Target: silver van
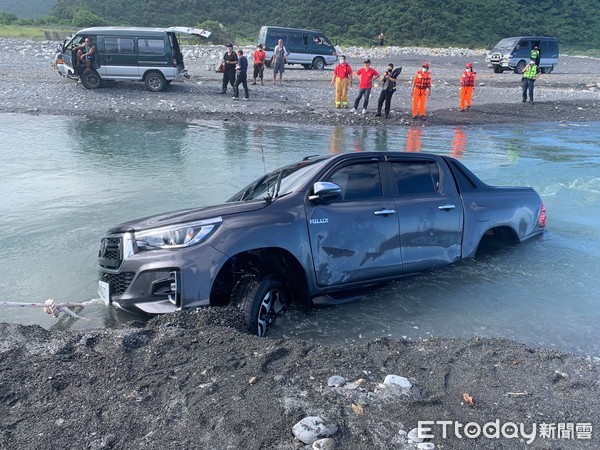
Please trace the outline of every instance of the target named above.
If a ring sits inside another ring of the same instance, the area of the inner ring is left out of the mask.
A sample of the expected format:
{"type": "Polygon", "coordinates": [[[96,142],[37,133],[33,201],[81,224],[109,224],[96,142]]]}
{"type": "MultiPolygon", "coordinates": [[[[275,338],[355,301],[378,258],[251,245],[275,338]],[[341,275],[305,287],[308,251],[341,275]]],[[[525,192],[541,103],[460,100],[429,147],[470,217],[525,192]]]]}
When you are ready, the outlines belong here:
{"type": "Polygon", "coordinates": [[[271,58],[275,47],[280,38],[290,54],[287,57],[286,64],[300,64],[306,69],[312,68],[321,70],[327,65],[334,64],[337,60],[337,55],[335,47],[327,37],[320,31],[270,26],[262,26],[259,32],[258,43],[263,45],[267,58],[267,62],[271,58]]]}
{"type": "Polygon", "coordinates": [[[521,73],[528,62],[529,62],[531,51],[536,45],[540,51],[540,62],[539,66],[542,73],[550,73],[558,62],[559,54],[559,48],[558,41],[555,37],[541,36],[521,36],[501,39],[488,53],[485,59],[488,66],[493,69],[495,73],[501,73],[507,70],[513,71],[516,73],[521,73]]]}
{"type": "Polygon", "coordinates": [[[149,91],[158,92],[163,90],[171,81],[179,79],[187,74],[176,33],[180,33],[208,37],[212,33],[201,29],[181,27],[159,28],[117,27],[91,27],[79,31],[73,36],[66,39],[56,58],[56,66],[60,74],[71,79],[79,80],[87,89],[95,89],[100,87],[103,81],[114,80],[122,80],[143,81],[149,91]],[[86,71],[84,66],[78,66],[75,47],[83,43],[88,36],[96,47],[91,64],[92,69],[86,71]]]}

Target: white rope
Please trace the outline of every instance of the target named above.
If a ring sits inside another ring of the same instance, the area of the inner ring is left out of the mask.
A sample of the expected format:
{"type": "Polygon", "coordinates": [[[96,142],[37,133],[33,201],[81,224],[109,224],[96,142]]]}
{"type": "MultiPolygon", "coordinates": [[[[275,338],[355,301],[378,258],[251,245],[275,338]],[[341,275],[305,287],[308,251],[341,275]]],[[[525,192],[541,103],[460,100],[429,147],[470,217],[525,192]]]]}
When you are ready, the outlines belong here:
{"type": "Polygon", "coordinates": [[[72,318],[83,319],[83,318],[72,311],[71,308],[82,308],[86,305],[82,303],[68,304],[70,303],[60,304],[56,304],[53,299],[48,299],[42,304],[38,303],[16,302],[0,301],[0,306],[29,307],[38,308],[41,306],[44,312],[56,318],[62,313],[72,318]]]}

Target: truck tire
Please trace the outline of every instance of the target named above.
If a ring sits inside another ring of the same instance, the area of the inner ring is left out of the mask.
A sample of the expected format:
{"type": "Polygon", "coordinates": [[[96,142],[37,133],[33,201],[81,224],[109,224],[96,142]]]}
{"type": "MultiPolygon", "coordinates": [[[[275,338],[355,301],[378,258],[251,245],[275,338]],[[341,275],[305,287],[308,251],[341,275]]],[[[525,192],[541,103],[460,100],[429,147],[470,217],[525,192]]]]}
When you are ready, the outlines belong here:
{"type": "Polygon", "coordinates": [[[526,60],[520,60],[517,64],[514,69],[514,72],[517,74],[522,74],[522,73],[524,69],[527,64],[525,61],[526,60]]]}
{"type": "Polygon", "coordinates": [[[145,85],[147,90],[153,92],[159,92],[164,90],[167,84],[165,78],[161,72],[157,71],[152,71],[147,73],[144,79],[145,85]]]}
{"type": "Polygon", "coordinates": [[[88,72],[83,72],[80,76],[80,80],[83,86],[88,89],[92,90],[97,89],[102,86],[102,80],[99,75],[97,71],[91,68],[88,72]]]}
{"type": "Polygon", "coordinates": [[[325,67],[325,60],[321,57],[316,57],[313,61],[312,66],[314,69],[319,70],[323,70],[325,67]]]}
{"type": "Polygon", "coordinates": [[[241,279],[234,291],[232,296],[238,297],[233,299],[243,313],[248,331],[261,337],[265,336],[269,325],[275,320],[276,316],[286,308],[289,300],[289,292],[284,282],[277,275],[269,275],[261,278],[257,275],[248,275],[241,279]]]}

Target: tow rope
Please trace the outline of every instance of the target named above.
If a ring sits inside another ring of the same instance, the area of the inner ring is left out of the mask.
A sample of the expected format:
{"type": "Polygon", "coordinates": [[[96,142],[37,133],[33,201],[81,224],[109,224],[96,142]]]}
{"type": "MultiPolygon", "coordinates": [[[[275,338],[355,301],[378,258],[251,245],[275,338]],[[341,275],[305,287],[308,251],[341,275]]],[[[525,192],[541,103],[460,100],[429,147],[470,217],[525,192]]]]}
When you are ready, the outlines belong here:
{"type": "Polygon", "coordinates": [[[38,308],[42,307],[44,312],[57,318],[62,314],[77,319],[85,319],[72,311],[72,309],[85,308],[85,303],[65,303],[59,304],[55,303],[53,299],[48,299],[42,304],[38,303],[16,302],[0,301],[0,306],[29,307],[38,308]]]}

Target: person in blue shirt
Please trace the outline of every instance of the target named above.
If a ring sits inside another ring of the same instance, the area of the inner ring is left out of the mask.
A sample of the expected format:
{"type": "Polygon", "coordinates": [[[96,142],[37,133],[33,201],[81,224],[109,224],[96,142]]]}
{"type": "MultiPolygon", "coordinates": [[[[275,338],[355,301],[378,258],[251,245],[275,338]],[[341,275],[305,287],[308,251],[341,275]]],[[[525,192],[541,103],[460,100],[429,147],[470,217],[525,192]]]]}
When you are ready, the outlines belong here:
{"type": "Polygon", "coordinates": [[[239,97],[239,85],[242,84],[244,91],[245,95],[244,100],[248,100],[249,96],[249,92],[247,82],[247,76],[248,62],[247,58],[243,54],[243,50],[237,50],[238,60],[236,67],[236,80],[234,86],[234,94],[233,99],[237,100],[239,97]]]}

